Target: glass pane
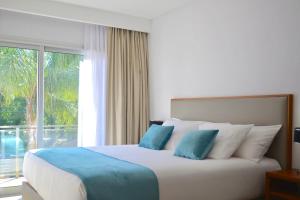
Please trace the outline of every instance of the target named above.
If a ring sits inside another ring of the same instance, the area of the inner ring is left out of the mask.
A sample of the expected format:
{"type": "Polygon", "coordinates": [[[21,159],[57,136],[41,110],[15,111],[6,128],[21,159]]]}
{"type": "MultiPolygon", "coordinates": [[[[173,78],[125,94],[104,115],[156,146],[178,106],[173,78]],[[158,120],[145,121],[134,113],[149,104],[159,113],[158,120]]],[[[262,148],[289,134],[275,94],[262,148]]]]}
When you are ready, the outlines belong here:
{"type": "Polygon", "coordinates": [[[45,52],[44,59],[45,57],[44,72],[44,132],[43,141],[44,147],[68,147],[77,145],[77,132],[78,110],[78,98],[79,76],[79,69],[80,63],[83,57],[81,55],[52,52],[45,52]]]}
{"type": "Polygon", "coordinates": [[[36,147],[36,111],[37,89],[37,76],[38,56],[38,52],[34,50],[16,48],[0,47],[0,189],[9,185],[11,185],[9,181],[4,181],[4,178],[10,178],[22,176],[22,166],[24,153],[28,150],[36,147]]]}

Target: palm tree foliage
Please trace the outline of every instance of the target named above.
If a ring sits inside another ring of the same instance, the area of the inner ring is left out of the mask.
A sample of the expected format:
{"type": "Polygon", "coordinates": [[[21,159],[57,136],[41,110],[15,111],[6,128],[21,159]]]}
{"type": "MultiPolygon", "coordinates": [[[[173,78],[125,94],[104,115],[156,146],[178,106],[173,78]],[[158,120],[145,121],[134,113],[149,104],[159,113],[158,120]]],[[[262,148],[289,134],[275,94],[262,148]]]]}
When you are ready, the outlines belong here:
{"type": "MultiPolygon", "coordinates": [[[[37,82],[38,52],[34,50],[0,47],[0,125],[36,125],[36,110],[37,88],[37,82]]],[[[44,121],[46,125],[72,125],[77,124],[78,85],[79,83],[79,66],[82,56],[74,54],[66,54],[50,52],[45,52],[44,59],[45,60],[44,67],[44,121]]]]}
{"type": "MultiPolygon", "coordinates": [[[[37,75],[36,71],[37,67],[37,51],[31,50],[22,49],[14,48],[0,48],[0,91],[2,98],[1,104],[1,108],[5,107],[9,108],[13,107],[15,103],[21,99],[25,100],[26,104],[26,110],[24,114],[20,109],[13,115],[23,115],[24,119],[21,123],[27,123],[28,125],[32,125],[35,123],[36,109],[36,99],[37,75]]],[[[4,109],[0,114],[4,117],[6,114],[4,109]]],[[[10,124],[13,125],[19,125],[17,124],[10,124]]]]}
{"type": "Polygon", "coordinates": [[[47,52],[45,55],[45,67],[44,71],[45,89],[45,123],[49,125],[56,124],[68,125],[72,125],[77,124],[78,93],[79,79],[79,66],[82,56],[74,54],[66,54],[47,52]]]}

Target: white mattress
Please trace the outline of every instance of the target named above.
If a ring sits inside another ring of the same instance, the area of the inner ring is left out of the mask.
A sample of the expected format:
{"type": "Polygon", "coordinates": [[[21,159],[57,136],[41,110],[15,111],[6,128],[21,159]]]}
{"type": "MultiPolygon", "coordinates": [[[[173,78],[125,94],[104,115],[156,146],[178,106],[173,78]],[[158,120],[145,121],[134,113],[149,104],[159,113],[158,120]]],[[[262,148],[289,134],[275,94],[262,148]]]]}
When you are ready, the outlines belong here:
{"type": "MultiPolygon", "coordinates": [[[[262,195],[264,186],[264,176],[266,171],[277,170],[281,168],[276,160],[265,158],[259,163],[239,158],[231,158],[227,160],[215,160],[209,159],[200,161],[196,160],[191,160],[174,156],[172,151],[165,150],[161,151],[157,151],[141,148],[135,145],[125,145],[121,146],[109,146],[90,148],[95,151],[117,158],[145,166],[154,171],[158,179],[159,184],[160,200],[180,200],[184,199],[195,200],[230,200],[253,199],[262,195]]],[[[33,152],[28,152],[25,156],[23,172],[26,179],[45,200],[86,200],[86,194],[84,186],[79,178],[74,175],[57,168],[34,155],[33,152]]]]}

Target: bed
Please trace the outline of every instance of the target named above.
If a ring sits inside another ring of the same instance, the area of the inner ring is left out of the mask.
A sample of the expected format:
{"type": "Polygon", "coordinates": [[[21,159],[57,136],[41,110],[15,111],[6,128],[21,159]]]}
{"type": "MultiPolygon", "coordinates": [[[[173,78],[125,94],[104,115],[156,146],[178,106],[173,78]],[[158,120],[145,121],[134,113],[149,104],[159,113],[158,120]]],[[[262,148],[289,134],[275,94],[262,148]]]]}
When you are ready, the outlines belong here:
{"type": "MultiPolygon", "coordinates": [[[[158,151],[142,148],[135,145],[111,146],[97,147],[89,148],[90,151],[97,152],[115,158],[144,166],[152,170],[155,174],[157,178],[159,187],[159,200],[180,200],[184,199],[195,200],[203,199],[204,200],[226,200],[257,199],[263,195],[264,178],[265,172],[270,171],[277,170],[281,168],[287,169],[291,168],[292,144],[292,95],[265,95],[263,96],[224,97],[202,98],[177,98],[171,100],[171,117],[189,120],[202,120],[220,122],[228,122],[242,124],[252,123],[258,125],[282,124],[283,126],[281,130],[278,134],[265,158],[258,163],[244,159],[233,157],[227,160],[218,160],[208,159],[200,161],[191,160],[173,156],[173,152],[168,150],[158,151]]],[[[23,185],[23,199],[28,200],[83,200],[87,198],[86,195],[85,187],[77,176],[60,169],[37,157],[34,152],[28,152],[25,157],[24,164],[24,175],[27,180],[23,185]]]]}

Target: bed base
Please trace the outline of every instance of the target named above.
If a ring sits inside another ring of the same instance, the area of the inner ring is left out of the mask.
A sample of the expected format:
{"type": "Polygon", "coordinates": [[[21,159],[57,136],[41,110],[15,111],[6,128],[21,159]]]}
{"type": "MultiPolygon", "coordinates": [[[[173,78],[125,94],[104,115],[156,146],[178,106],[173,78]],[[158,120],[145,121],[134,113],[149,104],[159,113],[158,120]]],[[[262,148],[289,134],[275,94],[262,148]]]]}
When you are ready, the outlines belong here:
{"type": "Polygon", "coordinates": [[[23,182],[22,189],[22,200],[43,200],[43,199],[33,187],[27,182],[23,182]]]}
{"type": "MultiPolygon", "coordinates": [[[[44,200],[32,186],[27,182],[23,182],[22,191],[22,200],[44,200]]],[[[254,199],[252,200],[262,200],[265,198],[261,197],[260,198],[254,199]]]]}

